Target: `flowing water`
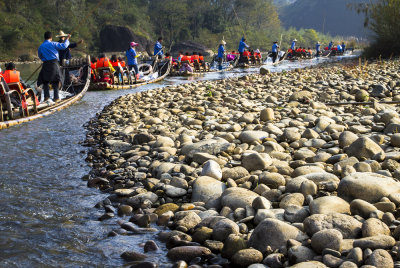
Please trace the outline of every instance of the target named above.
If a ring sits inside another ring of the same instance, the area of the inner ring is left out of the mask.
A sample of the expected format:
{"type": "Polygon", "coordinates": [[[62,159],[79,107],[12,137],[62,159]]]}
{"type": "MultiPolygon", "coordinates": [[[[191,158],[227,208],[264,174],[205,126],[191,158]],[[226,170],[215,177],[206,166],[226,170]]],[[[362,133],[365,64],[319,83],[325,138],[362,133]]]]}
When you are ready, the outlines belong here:
{"type": "MultiPolygon", "coordinates": [[[[213,80],[242,75],[243,70],[234,70],[226,73],[207,74],[203,76],[186,78],[174,77],[157,84],[152,84],[135,89],[97,92],[88,92],[81,101],[70,107],[45,118],[0,131],[0,267],[110,267],[123,266],[124,262],[119,256],[124,250],[140,250],[138,244],[154,238],[154,234],[135,236],[120,236],[107,238],[108,232],[116,227],[115,220],[101,222],[96,219],[104,212],[94,208],[96,203],[107,197],[96,189],[88,188],[81,177],[90,171],[84,160],[86,156],[86,149],[79,144],[85,139],[85,130],[83,125],[106,105],[119,96],[140,91],[153,89],[157,87],[203,80],[213,80]]],[[[271,71],[279,71],[305,67],[317,64],[325,59],[289,63],[283,63],[276,67],[270,67],[271,71]]],[[[149,255],[152,261],[165,264],[159,267],[166,267],[165,251],[161,249],[156,253],[149,255]]],[[[17,65],[26,78],[36,69],[38,65],[17,65]]],[[[258,68],[244,69],[245,74],[257,72],[258,68]]]]}

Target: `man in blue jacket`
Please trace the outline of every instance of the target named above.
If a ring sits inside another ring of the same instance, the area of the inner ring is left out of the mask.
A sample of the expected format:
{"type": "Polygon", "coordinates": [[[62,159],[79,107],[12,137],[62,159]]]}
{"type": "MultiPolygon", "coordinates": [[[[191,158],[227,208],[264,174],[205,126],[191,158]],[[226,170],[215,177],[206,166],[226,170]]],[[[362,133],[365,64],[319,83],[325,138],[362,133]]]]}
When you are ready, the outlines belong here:
{"type": "Polygon", "coordinates": [[[45,41],[41,44],[38,50],[38,55],[43,63],[41,71],[39,74],[37,85],[39,86],[43,84],[44,98],[44,102],[48,102],[50,98],[49,87],[50,82],[53,88],[54,94],[53,98],[55,102],[59,101],[59,96],[58,92],[59,88],[59,84],[61,81],[61,76],[59,62],[59,51],[67,49],[70,43],[69,41],[70,35],[67,36],[64,43],[52,42],[52,32],[45,32],[44,37],[45,41]]]}
{"type": "Polygon", "coordinates": [[[217,55],[218,61],[218,66],[219,70],[222,70],[222,64],[225,54],[225,50],[224,45],[226,45],[226,42],[223,40],[222,40],[219,46],[218,51],[218,57],[217,55]]]}
{"type": "Polygon", "coordinates": [[[157,42],[156,43],[154,47],[154,56],[158,56],[159,59],[162,59],[163,55],[163,51],[162,42],[163,41],[162,37],[159,37],[157,42]]]}
{"type": "Polygon", "coordinates": [[[238,50],[240,55],[239,60],[239,62],[242,62],[243,60],[243,53],[247,47],[248,49],[249,47],[245,42],[246,40],[243,36],[241,40],[242,41],[240,41],[238,50]]]}
{"type": "Polygon", "coordinates": [[[295,50],[297,39],[295,39],[292,41],[291,48],[293,50],[295,50]]]}
{"type": "Polygon", "coordinates": [[[276,60],[278,55],[278,50],[279,48],[278,41],[276,41],[273,43],[271,56],[272,58],[274,64],[276,60]]]}

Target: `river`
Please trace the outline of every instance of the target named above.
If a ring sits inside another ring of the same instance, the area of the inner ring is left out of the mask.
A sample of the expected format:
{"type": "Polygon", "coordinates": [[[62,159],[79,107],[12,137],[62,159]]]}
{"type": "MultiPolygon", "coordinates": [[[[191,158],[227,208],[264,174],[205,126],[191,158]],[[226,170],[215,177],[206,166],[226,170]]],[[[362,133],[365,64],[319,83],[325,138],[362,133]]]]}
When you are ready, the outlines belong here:
{"type": "MultiPolygon", "coordinates": [[[[0,150],[0,267],[112,267],[125,265],[119,255],[126,250],[139,250],[138,244],[154,238],[153,234],[138,236],[120,236],[107,238],[107,234],[116,224],[107,221],[101,222],[96,219],[104,212],[93,207],[96,203],[107,197],[96,189],[88,188],[81,178],[90,171],[85,161],[87,149],[80,144],[86,139],[83,125],[106,105],[119,96],[140,91],[150,90],[158,87],[201,80],[213,80],[242,75],[238,69],[225,73],[208,74],[204,76],[185,78],[173,77],[156,84],[152,84],[131,90],[88,92],[81,101],[70,107],[47,117],[4,130],[0,132],[1,145],[0,150]]],[[[285,62],[276,67],[270,67],[272,72],[306,67],[317,64],[324,59],[295,63],[285,62]]],[[[38,65],[17,65],[26,78],[38,65]]],[[[151,261],[166,263],[165,253],[161,250],[151,256],[151,261]]],[[[245,73],[255,73],[258,69],[245,69],[245,73]]]]}

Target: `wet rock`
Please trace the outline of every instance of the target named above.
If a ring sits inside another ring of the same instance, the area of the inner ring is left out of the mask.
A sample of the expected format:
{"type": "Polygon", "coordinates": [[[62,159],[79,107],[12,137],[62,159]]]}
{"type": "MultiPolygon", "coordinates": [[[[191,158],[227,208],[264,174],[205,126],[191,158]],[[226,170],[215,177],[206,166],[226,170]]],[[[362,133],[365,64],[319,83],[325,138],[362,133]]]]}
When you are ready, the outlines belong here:
{"type": "Polygon", "coordinates": [[[147,258],[148,257],[144,254],[134,251],[126,251],[121,254],[121,256],[122,258],[127,261],[141,261],[147,258]]]}
{"type": "Polygon", "coordinates": [[[167,257],[174,261],[178,261],[181,260],[188,262],[197,257],[205,257],[211,254],[211,251],[207,248],[199,246],[182,246],[180,247],[176,247],[169,250],[167,254],[167,257]]]}
{"type": "Polygon", "coordinates": [[[159,250],[158,249],[158,248],[157,244],[152,240],[150,240],[146,242],[144,246],[144,252],[155,251],[159,250]]]}
{"type": "Polygon", "coordinates": [[[236,252],[232,258],[232,262],[236,265],[240,267],[247,267],[252,264],[259,263],[261,263],[263,259],[263,254],[259,251],[255,249],[244,249],[237,252],[236,252]]]}

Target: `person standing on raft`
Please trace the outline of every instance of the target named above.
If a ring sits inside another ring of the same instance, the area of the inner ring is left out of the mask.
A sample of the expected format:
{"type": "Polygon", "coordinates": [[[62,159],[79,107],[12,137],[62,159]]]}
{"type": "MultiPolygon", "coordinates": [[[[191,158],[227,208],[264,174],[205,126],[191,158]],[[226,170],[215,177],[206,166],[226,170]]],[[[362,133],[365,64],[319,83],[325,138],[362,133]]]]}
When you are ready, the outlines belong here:
{"type": "Polygon", "coordinates": [[[70,43],[69,41],[70,35],[67,36],[64,43],[52,42],[52,33],[48,31],[49,32],[45,32],[44,37],[45,41],[41,44],[38,50],[38,55],[43,63],[42,68],[39,74],[37,85],[39,86],[43,84],[44,98],[44,102],[48,102],[50,98],[49,85],[51,83],[54,92],[53,99],[55,102],[59,101],[59,84],[61,81],[61,77],[59,61],[59,51],[67,49],[70,43]]]}
{"type": "Polygon", "coordinates": [[[162,41],[163,41],[162,37],[159,37],[157,42],[155,43],[154,50],[154,56],[158,56],[159,59],[162,59],[163,57],[163,50],[162,41]]]}
{"type": "Polygon", "coordinates": [[[130,48],[126,51],[126,55],[128,63],[128,69],[130,72],[133,68],[137,80],[139,77],[139,71],[137,61],[137,57],[141,56],[138,54],[137,53],[134,48],[140,44],[133,42],[130,43],[130,48]]]}
{"type": "Polygon", "coordinates": [[[297,39],[294,39],[292,42],[291,46],[291,50],[295,50],[296,46],[297,39]]]}
{"type": "Polygon", "coordinates": [[[241,40],[242,41],[240,41],[238,50],[240,55],[239,59],[239,63],[243,62],[244,60],[243,54],[246,48],[250,48],[249,47],[245,42],[246,40],[243,36],[241,40]]]}
{"type": "Polygon", "coordinates": [[[321,45],[319,41],[316,43],[316,57],[319,57],[321,53],[321,45]]]}
{"type": "MultiPolygon", "coordinates": [[[[76,43],[71,43],[70,41],[69,47],[68,45],[67,49],[59,51],[59,58],[60,66],[61,64],[62,66],[64,58],[66,60],[66,64],[69,64],[70,59],[72,58],[70,50],[71,49],[75,48],[79,45],[83,43],[83,40],[81,40],[76,43]]],[[[55,37],[60,38],[58,41],[60,43],[64,43],[65,39],[68,35],[69,34],[65,34],[61,29],[58,35],[55,37]]]]}
{"type": "Polygon", "coordinates": [[[278,55],[278,50],[279,48],[278,41],[276,41],[273,43],[271,56],[272,58],[274,64],[276,60],[278,55]]]}
{"type": "Polygon", "coordinates": [[[218,50],[217,60],[218,62],[218,69],[221,70],[222,70],[222,65],[225,54],[225,47],[223,47],[227,44],[226,43],[223,39],[220,43],[218,50]]]}

